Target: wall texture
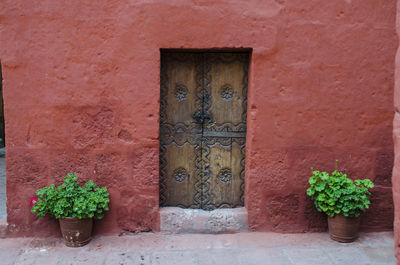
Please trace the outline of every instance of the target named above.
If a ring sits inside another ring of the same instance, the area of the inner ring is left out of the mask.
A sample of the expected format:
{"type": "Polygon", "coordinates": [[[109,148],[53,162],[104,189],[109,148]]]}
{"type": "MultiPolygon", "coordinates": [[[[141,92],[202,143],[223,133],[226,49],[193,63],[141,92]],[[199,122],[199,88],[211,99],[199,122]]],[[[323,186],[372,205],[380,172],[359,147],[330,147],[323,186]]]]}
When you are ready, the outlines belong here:
{"type": "Polygon", "coordinates": [[[56,233],[56,222],[50,219],[38,220],[29,211],[29,201],[36,189],[54,182],[59,183],[66,172],[75,172],[84,180],[90,179],[109,188],[111,195],[111,209],[105,219],[97,222],[96,228],[99,233],[118,233],[123,230],[136,231],[158,230],[159,226],[158,199],[158,140],[160,48],[253,48],[249,81],[245,203],[249,213],[249,224],[254,230],[290,232],[317,231],[326,229],[324,216],[316,212],[305,192],[311,167],[322,170],[333,170],[335,158],[353,177],[371,177],[378,186],[373,193],[371,209],[364,215],[363,228],[370,230],[391,229],[393,218],[391,179],[393,160],[393,143],[392,139],[394,58],[397,45],[395,29],[396,1],[358,0],[307,1],[299,0],[259,0],[213,1],[209,0],[63,1],[43,0],[39,1],[3,0],[0,12],[0,57],[3,69],[7,151],[7,198],[9,234],[47,236],[56,233]]]}
{"type": "MultiPolygon", "coordinates": [[[[393,133],[394,145],[395,157],[392,180],[393,184],[393,197],[395,209],[394,212],[394,221],[395,249],[395,253],[399,264],[400,262],[400,48],[398,48],[396,56],[395,79],[394,98],[395,114],[393,124],[393,133]]],[[[400,0],[397,3],[397,17],[396,24],[397,34],[400,38],[400,0]]]]}

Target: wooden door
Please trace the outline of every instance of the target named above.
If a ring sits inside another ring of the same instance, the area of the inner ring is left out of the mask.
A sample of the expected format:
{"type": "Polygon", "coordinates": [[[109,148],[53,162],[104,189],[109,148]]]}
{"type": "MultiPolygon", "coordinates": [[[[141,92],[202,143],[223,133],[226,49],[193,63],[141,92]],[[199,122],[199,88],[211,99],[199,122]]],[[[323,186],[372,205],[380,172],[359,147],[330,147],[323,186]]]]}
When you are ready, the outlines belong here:
{"type": "Polygon", "coordinates": [[[160,206],[177,206],[187,208],[199,208],[209,210],[217,208],[230,208],[243,206],[246,123],[247,79],[249,57],[248,53],[188,53],[164,52],[161,58],[160,148],[160,206]]]}

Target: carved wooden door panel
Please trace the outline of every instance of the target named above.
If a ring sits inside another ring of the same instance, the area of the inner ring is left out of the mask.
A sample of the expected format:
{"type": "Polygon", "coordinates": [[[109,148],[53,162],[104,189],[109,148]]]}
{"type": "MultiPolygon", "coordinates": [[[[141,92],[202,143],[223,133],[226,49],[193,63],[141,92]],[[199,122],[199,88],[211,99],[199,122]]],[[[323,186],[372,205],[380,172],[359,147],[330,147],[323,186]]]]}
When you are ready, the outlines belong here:
{"type": "Polygon", "coordinates": [[[243,206],[246,120],[247,94],[247,78],[249,58],[248,53],[183,53],[167,52],[162,54],[161,61],[160,145],[160,206],[177,206],[187,208],[199,208],[210,210],[217,208],[230,208],[243,206]]]}
{"type": "Polygon", "coordinates": [[[202,139],[203,147],[202,158],[204,162],[206,176],[204,180],[202,209],[210,210],[217,208],[230,208],[243,206],[245,149],[247,93],[248,54],[238,53],[211,53],[205,55],[205,70],[204,74],[205,80],[204,91],[204,113],[210,116],[210,120],[203,123],[203,135],[202,139]]]}
{"type": "Polygon", "coordinates": [[[202,124],[194,122],[191,114],[201,111],[202,107],[202,75],[201,54],[181,53],[164,53],[161,58],[161,82],[160,115],[160,204],[164,206],[175,206],[197,208],[201,208],[201,179],[199,179],[201,154],[201,140],[202,124]]]}

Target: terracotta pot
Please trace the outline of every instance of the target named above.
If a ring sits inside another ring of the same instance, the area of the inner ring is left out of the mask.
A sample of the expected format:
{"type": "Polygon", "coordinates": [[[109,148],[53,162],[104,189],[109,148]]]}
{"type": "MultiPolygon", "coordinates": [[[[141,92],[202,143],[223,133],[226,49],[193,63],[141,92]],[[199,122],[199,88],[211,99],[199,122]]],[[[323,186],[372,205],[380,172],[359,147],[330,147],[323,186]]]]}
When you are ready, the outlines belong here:
{"type": "Polygon", "coordinates": [[[83,246],[89,243],[91,239],[91,235],[93,224],[93,218],[82,219],[66,217],[66,218],[59,219],[60,228],[64,241],[65,245],[71,247],[78,247],[83,246]]]}
{"type": "Polygon", "coordinates": [[[337,215],[333,217],[328,217],[328,223],[329,231],[331,239],[332,239],[339,242],[347,243],[352,242],[357,239],[358,235],[358,231],[360,222],[360,218],[358,217],[346,217],[342,215],[337,215]]]}

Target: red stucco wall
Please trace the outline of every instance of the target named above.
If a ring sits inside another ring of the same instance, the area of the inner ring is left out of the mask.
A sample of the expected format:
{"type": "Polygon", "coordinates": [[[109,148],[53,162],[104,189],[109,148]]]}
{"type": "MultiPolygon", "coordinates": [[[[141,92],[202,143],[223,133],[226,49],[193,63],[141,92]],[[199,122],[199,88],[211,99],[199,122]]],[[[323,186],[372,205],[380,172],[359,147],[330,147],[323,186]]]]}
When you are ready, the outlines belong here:
{"type": "MultiPolygon", "coordinates": [[[[394,98],[395,114],[393,124],[393,136],[394,142],[395,160],[394,164],[392,180],[393,184],[393,199],[395,203],[394,218],[395,252],[396,256],[399,264],[400,264],[400,48],[398,48],[396,56],[395,79],[394,98]]],[[[397,18],[396,23],[397,35],[400,36],[400,0],[397,3],[397,18]]]]}
{"type": "Polygon", "coordinates": [[[392,225],[391,173],[393,162],[393,143],[392,139],[394,58],[397,42],[395,31],[396,1],[356,0],[308,1],[260,0],[212,1],[208,0],[66,1],[43,0],[39,1],[4,0],[0,12],[0,57],[3,68],[7,150],[7,204],[10,235],[53,235],[56,230],[56,222],[50,219],[38,220],[29,212],[29,199],[39,187],[60,181],[67,172],[75,172],[84,180],[90,179],[109,188],[111,195],[111,209],[104,220],[97,222],[96,229],[102,233],[118,233],[122,230],[141,231],[158,230],[158,140],[160,48],[253,48],[249,81],[245,203],[249,213],[249,225],[256,230],[293,232],[325,230],[325,221],[306,197],[305,192],[311,167],[331,171],[337,158],[352,176],[373,178],[376,183],[372,206],[363,221],[363,228],[371,230],[391,229],[392,225]]]}

